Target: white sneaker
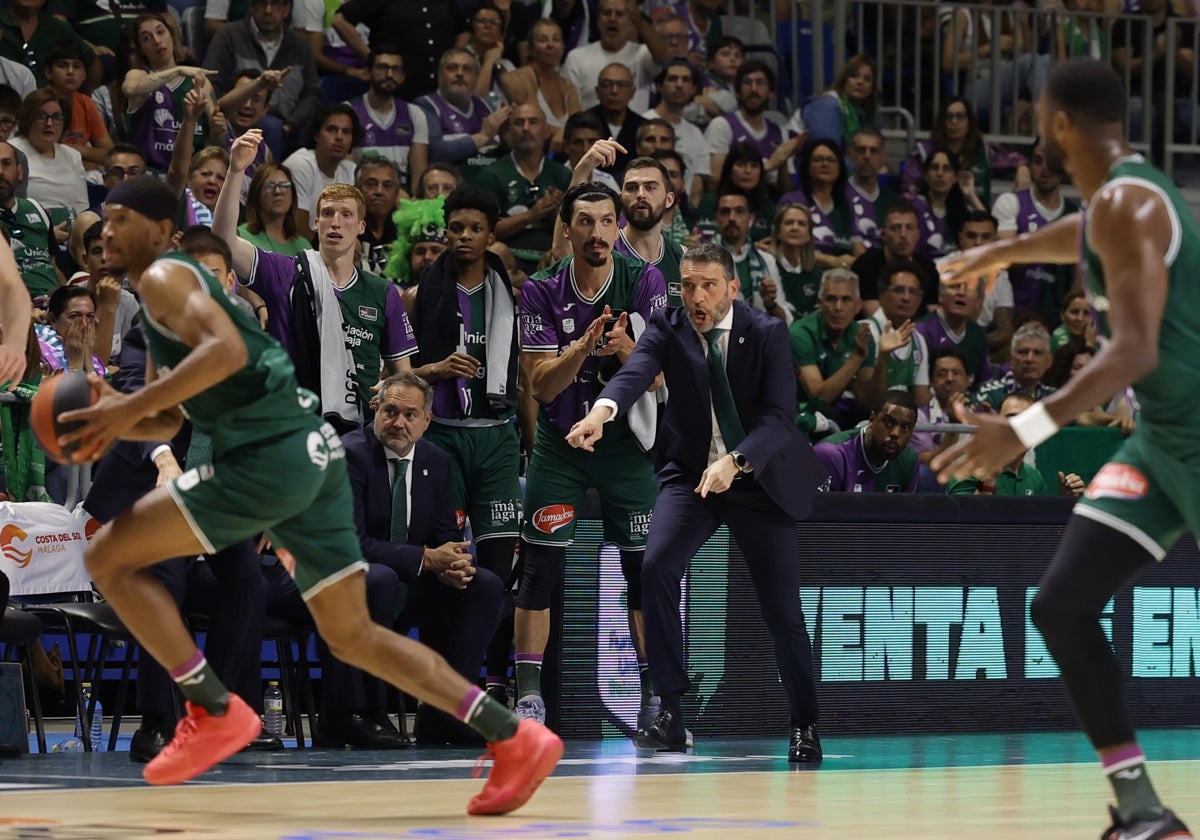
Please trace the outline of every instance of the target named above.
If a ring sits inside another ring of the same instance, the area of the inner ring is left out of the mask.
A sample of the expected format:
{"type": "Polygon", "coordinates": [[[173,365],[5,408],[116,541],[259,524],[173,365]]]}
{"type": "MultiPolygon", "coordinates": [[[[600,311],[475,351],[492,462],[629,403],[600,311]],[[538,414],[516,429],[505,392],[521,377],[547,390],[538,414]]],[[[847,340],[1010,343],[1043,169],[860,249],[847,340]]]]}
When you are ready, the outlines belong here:
{"type": "Polygon", "coordinates": [[[545,725],[546,711],[543,698],[538,695],[527,695],[516,702],[514,709],[515,714],[522,719],[532,720],[540,724],[545,725]]]}

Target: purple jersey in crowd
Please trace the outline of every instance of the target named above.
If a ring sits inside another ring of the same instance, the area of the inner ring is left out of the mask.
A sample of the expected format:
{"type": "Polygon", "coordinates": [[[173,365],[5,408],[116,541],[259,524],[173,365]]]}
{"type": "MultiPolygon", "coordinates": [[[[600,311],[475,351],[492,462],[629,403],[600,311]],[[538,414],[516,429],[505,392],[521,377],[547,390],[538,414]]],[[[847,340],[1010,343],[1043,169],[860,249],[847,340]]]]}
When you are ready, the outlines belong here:
{"type": "Polygon", "coordinates": [[[915,492],[918,475],[916,456],[907,447],[895,458],[885,461],[883,465],[877,468],[872,465],[865,451],[864,438],[865,429],[861,429],[840,442],[822,442],[814,445],[814,451],[829,473],[826,491],[863,493],[882,492],[915,492]]]}
{"type": "Polygon", "coordinates": [[[765,119],[766,133],[761,139],[754,136],[750,129],[742,119],[738,110],[723,115],[731,128],[731,135],[730,146],[742,143],[749,144],[758,150],[766,161],[784,140],[784,128],[777,123],[769,119],[765,119]]]}
{"type": "Polygon", "coordinates": [[[833,212],[827,214],[799,188],[783,195],[776,205],[781,207],[789,203],[797,203],[809,208],[812,215],[812,237],[814,245],[818,250],[827,253],[849,252],[853,239],[861,239],[870,246],[880,239],[873,205],[854,189],[848,186],[845,193],[846,205],[835,205],[833,212]]]}
{"type": "Polygon", "coordinates": [[[422,97],[418,102],[426,101],[437,114],[444,134],[448,136],[455,135],[471,135],[481,132],[484,119],[491,113],[491,109],[484,100],[477,96],[473,96],[466,111],[460,110],[443,98],[439,92],[433,92],[422,97]]]}
{"type": "MultiPolygon", "coordinates": [[[[1014,303],[1014,312],[1020,312],[1029,307],[1037,307],[1040,303],[1044,283],[1055,283],[1057,279],[1056,269],[1054,265],[1035,264],[1010,265],[1008,275],[1012,288],[1014,303]]],[[[1062,217],[1078,210],[1077,204],[1064,198],[1063,212],[1054,219],[1048,219],[1039,210],[1033,199],[1032,190],[1026,189],[1016,193],[1018,208],[1016,219],[1016,234],[1030,233],[1043,227],[1062,217]]]]}
{"type": "Polygon", "coordinates": [[[363,129],[363,139],[358,145],[360,150],[377,150],[390,159],[395,159],[389,151],[397,147],[411,147],[414,134],[414,126],[409,103],[398,98],[394,99],[393,120],[389,126],[382,126],[376,123],[367,105],[365,94],[348,102],[355,112],[363,129]]]}
{"type": "MultiPolygon", "coordinates": [[[[688,53],[706,54],[707,46],[706,36],[707,32],[701,33],[691,15],[688,2],[685,0],[670,7],[673,12],[678,15],[687,27],[689,40],[688,53]]],[[[713,23],[710,18],[710,31],[713,23]]]]}
{"type": "MultiPolygon", "coordinates": [[[[521,351],[560,353],[584,333],[608,304],[614,313],[628,311],[631,321],[649,322],[652,312],[666,304],[665,281],[658,268],[614,252],[612,274],[594,299],[589,300],[582,295],[575,283],[573,257],[568,257],[534,276],[521,287],[521,351]]],[[[585,361],[576,377],[552,402],[540,404],[550,422],[565,434],[590,410],[604,386],[599,377],[600,365],[612,357],[601,358],[591,354],[585,361]]]]}
{"type": "Polygon", "coordinates": [[[957,243],[949,239],[947,232],[944,218],[935,214],[924,198],[917,196],[910,200],[917,211],[919,228],[921,237],[918,249],[922,254],[933,260],[937,260],[958,247],[957,243]]]}
{"type": "Polygon", "coordinates": [[[989,357],[986,333],[974,320],[968,320],[962,334],[958,336],[952,334],[940,312],[933,312],[915,324],[915,330],[924,337],[931,356],[941,349],[954,348],[962,352],[967,360],[966,372],[974,377],[973,384],[976,388],[992,378],[992,369],[989,357]]]}

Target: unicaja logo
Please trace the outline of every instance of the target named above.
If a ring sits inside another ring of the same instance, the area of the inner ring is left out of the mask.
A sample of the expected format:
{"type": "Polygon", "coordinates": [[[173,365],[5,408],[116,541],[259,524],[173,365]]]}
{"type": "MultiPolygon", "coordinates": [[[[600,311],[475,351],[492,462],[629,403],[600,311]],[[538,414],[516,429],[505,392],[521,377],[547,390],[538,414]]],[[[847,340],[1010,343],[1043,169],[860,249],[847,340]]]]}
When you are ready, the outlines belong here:
{"type": "Polygon", "coordinates": [[[28,534],[14,524],[6,524],[0,531],[0,546],[5,557],[19,567],[24,568],[30,563],[32,556],[32,548],[25,551],[22,547],[23,541],[28,538],[28,534]]]}
{"type": "Polygon", "coordinates": [[[544,533],[551,534],[572,522],[575,512],[573,506],[562,504],[541,508],[534,513],[531,521],[534,528],[544,533]]]}

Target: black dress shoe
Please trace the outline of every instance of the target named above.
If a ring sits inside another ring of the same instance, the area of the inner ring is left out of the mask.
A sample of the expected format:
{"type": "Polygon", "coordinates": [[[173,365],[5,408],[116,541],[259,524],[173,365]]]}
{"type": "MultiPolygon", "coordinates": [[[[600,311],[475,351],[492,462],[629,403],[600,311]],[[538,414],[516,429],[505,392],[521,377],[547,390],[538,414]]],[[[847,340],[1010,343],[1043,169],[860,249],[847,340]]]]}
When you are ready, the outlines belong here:
{"type": "Polygon", "coordinates": [[[246,752],[266,752],[279,751],[284,749],[284,745],[281,739],[275,736],[269,734],[264,730],[241,751],[246,752]]]}
{"type": "Polygon", "coordinates": [[[446,746],[461,747],[484,747],[485,739],[477,732],[458,720],[432,707],[422,704],[417,711],[414,723],[414,735],[416,743],[421,746],[440,747],[446,746]]]}
{"type": "Polygon", "coordinates": [[[147,763],[154,759],[169,741],[171,736],[157,729],[138,728],[134,733],[131,740],[129,755],[131,761],[139,763],[147,763]]]}
{"type": "Polygon", "coordinates": [[[408,741],[397,734],[390,734],[378,723],[366,720],[362,715],[356,713],[345,717],[334,719],[325,718],[321,720],[313,739],[314,745],[318,747],[341,748],[347,745],[358,748],[382,750],[400,749],[409,746],[408,741]]]}
{"type": "Polygon", "coordinates": [[[804,726],[795,726],[791,728],[791,733],[787,760],[791,763],[814,763],[823,761],[823,754],[819,735],[815,723],[804,726]]]}
{"type": "Polygon", "coordinates": [[[688,734],[678,713],[665,707],[660,709],[652,724],[647,728],[636,733],[633,740],[638,748],[674,752],[687,752],[689,747],[688,734]]]}
{"type": "Polygon", "coordinates": [[[404,746],[412,745],[412,740],[394,724],[390,716],[382,709],[368,709],[361,712],[362,717],[367,721],[380,727],[383,733],[401,740],[404,746]]]}

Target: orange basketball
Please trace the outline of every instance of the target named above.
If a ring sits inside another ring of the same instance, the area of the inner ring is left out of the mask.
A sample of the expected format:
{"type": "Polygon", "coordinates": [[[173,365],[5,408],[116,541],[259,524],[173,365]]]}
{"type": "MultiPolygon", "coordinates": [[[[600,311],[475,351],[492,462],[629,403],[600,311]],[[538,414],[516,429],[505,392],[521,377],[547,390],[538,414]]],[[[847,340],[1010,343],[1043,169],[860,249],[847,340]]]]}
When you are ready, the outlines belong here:
{"type": "Polygon", "coordinates": [[[77,428],[79,423],[61,423],[58,419],[60,414],[85,407],[98,401],[100,393],[92,387],[83,371],[69,371],[46,378],[41,384],[31,403],[31,425],[40,444],[50,458],[60,463],[68,463],[72,450],[59,447],[58,437],[77,428]]]}

